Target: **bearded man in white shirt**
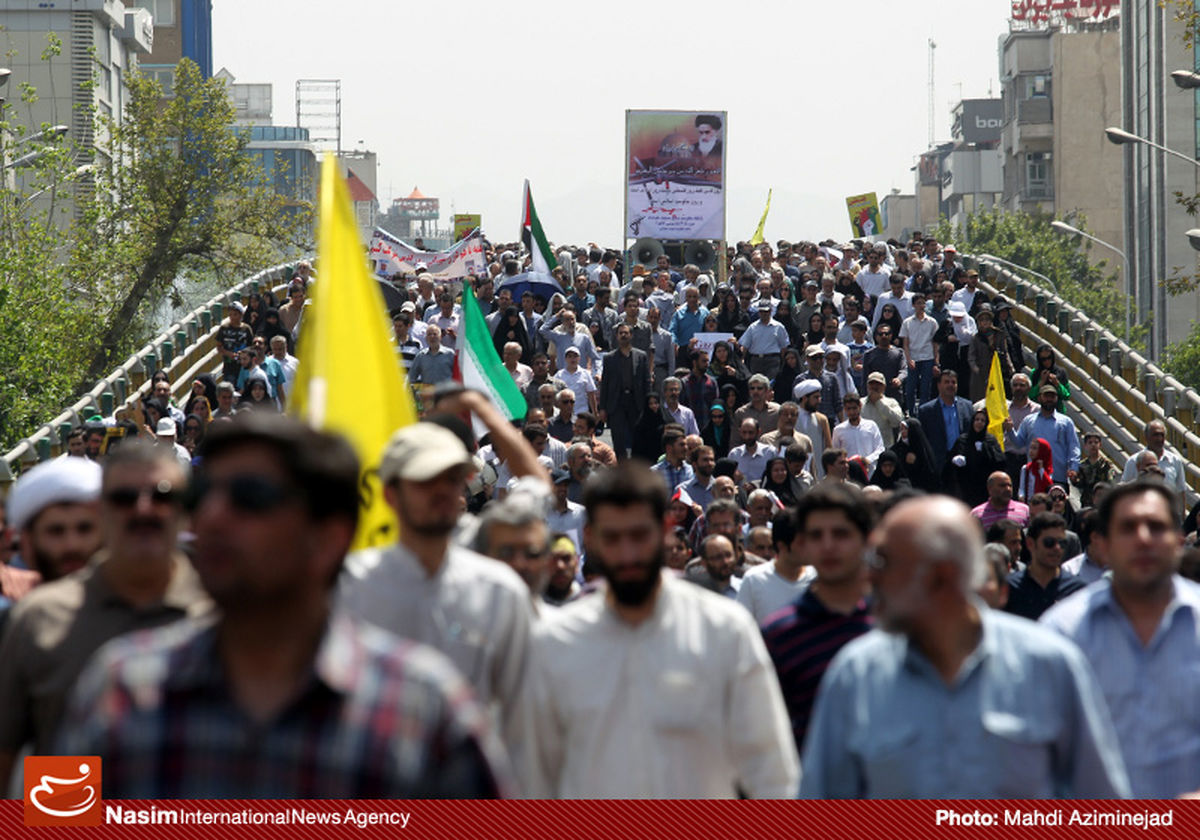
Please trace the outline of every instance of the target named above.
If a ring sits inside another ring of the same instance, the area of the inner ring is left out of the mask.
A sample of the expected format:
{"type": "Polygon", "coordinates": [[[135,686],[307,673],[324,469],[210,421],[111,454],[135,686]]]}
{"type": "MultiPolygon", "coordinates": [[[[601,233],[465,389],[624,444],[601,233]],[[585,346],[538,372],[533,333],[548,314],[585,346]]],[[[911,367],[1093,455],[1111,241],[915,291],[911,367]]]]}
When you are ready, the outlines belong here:
{"type": "Polygon", "coordinates": [[[596,595],[566,605],[539,628],[530,674],[537,721],[526,778],[537,780],[528,794],[568,798],[673,798],[794,797],[798,785],[799,764],[777,678],[754,619],[740,604],[663,573],[666,493],[659,477],[626,461],[594,477],[584,492],[588,554],[601,570],[608,586],[596,595]]]}

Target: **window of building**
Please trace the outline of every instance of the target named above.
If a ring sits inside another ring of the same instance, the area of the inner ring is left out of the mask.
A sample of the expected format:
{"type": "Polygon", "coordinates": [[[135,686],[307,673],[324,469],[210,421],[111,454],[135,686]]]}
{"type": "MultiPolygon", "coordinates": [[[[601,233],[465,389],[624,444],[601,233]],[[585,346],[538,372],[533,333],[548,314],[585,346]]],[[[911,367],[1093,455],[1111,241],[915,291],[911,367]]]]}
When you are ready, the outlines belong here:
{"type": "Polygon", "coordinates": [[[151,13],[155,27],[172,27],[176,25],[175,0],[136,0],[136,6],[147,10],[151,13]]]}
{"type": "Polygon", "coordinates": [[[1052,194],[1052,171],[1051,166],[1052,152],[1034,152],[1025,154],[1025,167],[1026,177],[1025,192],[1027,198],[1036,199],[1049,198],[1052,194]]]}
{"type": "Polygon", "coordinates": [[[1024,99],[1040,98],[1049,96],[1049,77],[1043,74],[1033,74],[1024,77],[1024,99]]]}
{"type": "Polygon", "coordinates": [[[173,94],[173,90],[175,70],[175,65],[157,65],[141,64],[139,69],[142,74],[157,81],[161,87],[164,96],[170,98],[173,94]]]}

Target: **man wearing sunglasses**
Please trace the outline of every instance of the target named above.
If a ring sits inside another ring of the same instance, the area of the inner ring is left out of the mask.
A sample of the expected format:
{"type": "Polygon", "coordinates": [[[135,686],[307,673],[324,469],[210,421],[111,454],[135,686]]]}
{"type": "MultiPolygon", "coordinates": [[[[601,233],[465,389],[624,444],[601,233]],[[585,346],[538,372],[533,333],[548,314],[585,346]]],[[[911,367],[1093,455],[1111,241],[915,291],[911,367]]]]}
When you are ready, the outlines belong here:
{"type": "Polygon", "coordinates": [[[0,756],[0,780],[8,779],[14,757],[23,745],[32,741],[34,754],[49,754],[72,686],[93,653],[115,636],[206,614],[212,606],[191,566],[176,546],[183,523],[184,472],[172,450],[133,440],[112,451],[106,459],[100,489],[101,550],[78,572],[32,591],[14,610],[0,645],[0,756]]]}
{"type": "MultiPolygon", "coordinates": [[[[492,769],[499,745],[483,733],[483,718],[451,664],[431,650],[406,643],[333,612],[331,592],[356,529],[359,504],[359,462],[345,440],[310,430],[292,419],[252,413],[212,429],[201,451],[204,459],[191,495],[197,572],[221,610],[220,619],[119,639],[94,660],[80,679],[58,746],[68,754],[99,754],[105,759],[104,793],[119,798],[360,798],[490,796],[502,790],[492,769]]],[[[140,486],[135,515],[141,515],[165,485],[140,486]]]]}
{"type": "Polygon", "coordinates": [[[1005,611],[1036,620],[1055,603],[1084,588],[1087,584],[1061,567],[1066,557],[1067,533],[1065,520],[1057,514],[1044,512],[1033,516],[1026,533],[1026,544],[1030,553],[1030,564],[1024,569],[1011,573],[1008,580],[1010,592],[1005,611]]]}

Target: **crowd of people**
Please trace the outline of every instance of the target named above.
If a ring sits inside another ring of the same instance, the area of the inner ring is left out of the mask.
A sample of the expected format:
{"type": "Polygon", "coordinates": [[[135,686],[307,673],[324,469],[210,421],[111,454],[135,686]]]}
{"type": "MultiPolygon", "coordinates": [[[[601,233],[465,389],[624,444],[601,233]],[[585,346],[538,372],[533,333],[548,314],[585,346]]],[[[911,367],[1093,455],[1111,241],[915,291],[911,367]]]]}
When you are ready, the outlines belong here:
{"type": "Polygon", "coordinates": [[[1027,352],[1009,303],[987,293],[950,247],[920,235],[909,242],[738,244],[717,281],[694,265],[629,266],[611,249],[563,249],[553,280],[531,285],[520,245],[488,246],[488,276],[442,283],[425,272],[395,278],[394,348],[412,385],[425,388],[422,421],[397,431],[383,452],[378,474],[399,529],[391,543],[351,551],[360,508],[359,462],[347,443],[281,415],[295,376],[311,267],[290,280],[284,307],[264,295],[230,306],[218,333],[222,370],[196,378],[181,408],[168,377],[156,375],[136,405],[74,433],[65,453],[17,479],[0,530],[0,784],[13,777],[22,753],[102,756],[105,795],[113,798],[378,797],[1171,797],[1200,789],[1200,734],[1191,672],[1200,672],[1200,569],[1182,459],[1166,447],[1162,422],[1145,425],[1145,447],[1117,466],[1101,452],[1101,435],[1070,420],[1070,379],[1047,344],[1027,352]],[[470,282],[503,366],[527,400],[524,417],[508,418],[484,395],[453,383],[455,350],[464,337],[460,282],[470,282]],[[1003,372],[1007,415],[999,425],[984,400],[995,359],[1003,372]]]}

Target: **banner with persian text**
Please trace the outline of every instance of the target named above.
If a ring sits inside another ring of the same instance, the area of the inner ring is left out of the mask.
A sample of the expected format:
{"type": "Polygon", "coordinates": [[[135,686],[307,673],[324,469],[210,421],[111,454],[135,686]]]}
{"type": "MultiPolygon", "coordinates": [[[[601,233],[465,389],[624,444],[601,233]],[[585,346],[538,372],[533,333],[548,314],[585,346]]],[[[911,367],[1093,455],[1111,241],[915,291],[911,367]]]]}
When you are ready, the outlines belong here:
{"type": "Polygon", "coordinates": [[[425,251],[419,250],[377,227],[370,242],[369,255],[375,266],[376,273],[382,276],[390,276],[398,272],[406,274],[414,273],[418,266],[424,266],[434,280],[459,280],[469,275],[481,275],[487,270],[482,237],[477,228],[446,251],[425,251]]]}
{"type": "Polygon", "coordinates": [[[725,149],[726,111],[640,111],[628,110],[626,114],[626,236],[630,238],[649,237],[676,240],[723,240],[725,232],[725,149]]]}

